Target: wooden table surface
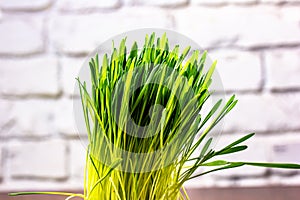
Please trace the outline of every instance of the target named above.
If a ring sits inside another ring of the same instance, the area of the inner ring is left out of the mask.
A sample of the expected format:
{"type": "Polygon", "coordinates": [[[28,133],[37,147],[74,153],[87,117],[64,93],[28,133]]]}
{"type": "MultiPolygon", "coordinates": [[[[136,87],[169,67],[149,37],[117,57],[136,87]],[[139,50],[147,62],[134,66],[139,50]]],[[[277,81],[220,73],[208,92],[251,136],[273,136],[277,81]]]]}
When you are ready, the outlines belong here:
{"type": "MultiPolygon", "coordinates": [[[[300,200],[300,187],[281,187],[269,187],[237,188],[217,188],[189,189],[188,192],[192,200],[300,200]]],[[[42,195],[30,195],[14,197],[8,197],[6,193],[0,193],[0,200],[63,200],[67,197],[56,196],[42,195]]],[[[72,198],[72,200],[78,200],[81,198],[72,198]]]]}

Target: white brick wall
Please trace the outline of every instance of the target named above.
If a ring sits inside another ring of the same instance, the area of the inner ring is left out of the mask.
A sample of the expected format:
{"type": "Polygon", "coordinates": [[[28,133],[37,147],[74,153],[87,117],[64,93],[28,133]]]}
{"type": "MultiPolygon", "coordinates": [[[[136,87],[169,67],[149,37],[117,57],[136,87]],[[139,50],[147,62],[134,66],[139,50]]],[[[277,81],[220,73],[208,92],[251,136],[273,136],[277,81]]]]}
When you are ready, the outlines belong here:
{"type": "Polygon", "coordinates": [[[127,30],[150,27],[161,28],[171,28],[171,20],[164,11],[157,9],[148,9],[150,8],[143,9],[125,8],[112,13],[107,13],[83,15],[59,15],[52,19],[50,28],[52,39],[56,48],[61,52],[69,54],[84,54],[89,52],[96,48],[98,44],[105,41],[114,35],[122,33],[127,30]],[[112,26],[112,24],[117,24],[117,26],[112,26]]]}
{"type": "Polygon", "coordinates": [[[188,0],[171,0],[173,1],[165,0],[154,0],[150,1],[146,0],[135,0],[136,4],[142,5],[159,6],[167,6],[167,7],[169,6],[173,7],[180,6],[184,5],[188,3],[188,0]]]}
{"type": "Polygon", "coordinates": [[[84,170],[86,158],[85,159],[86,153],[86,146],[85,148],[81,141],[76,141],[72,140],[74,141],[70,141],[70,161],[69,159],[70,165],[70,171],[73,183],[74,182],[79,182],[78,186],[79,185],[83,183],[83,180],[84,170]]]}
{"type": "Polygon", "coordinates": [[[77,128],[74,123],[73,106],[73,100],[66,98],[59,101],[51,100],[26,100],[22,101],[2,102],[3,108],[0,107],[4,112],[5,114],[0,114],[0,123],[2,132],[0,135],[7,137],[13,136],[26,137],[34,137],[41,136],[58,135],[62,134],[68,136],[77,136],[77,128]]]}
{"type": "MultiPolygon", "coordinates": [[[[249,149],[244,153],[225,158],[229,160],[241,160],[287,162],[299,162],[300,128],[300,25],[300,0],[176,0],[172,1],[160,0],[151,1],[141,0],[84,0],[80,1],[64,0],[0,0],[0,184],[0,191],[12,190],[69,190],[82,188],[82,175],[85,152],[77,136],[77,128],[74,123],[72,98],[75,80],[79,69],[85,60],[85,56],[102,42],[117,34],[137,28],[165,28],[177,31],[197,42],[202,48],[208,48],[210,58],[218,61],[217,69],[222,79],[225,91],[229,93],[236,93],[239,100],[237,107],[225,118],[224,133],[220,140],[219,145],[230,142],[234,138],[250,132],[257,132],[257,136],[249,141],[249,149]]],[[[191,181],[187,186],[198,187],[260,186],[276,184],[285,185],[300,185],[299,171],[268,170],[252,167],[244,168],[226,171],[191,181]]]]}
{"type": "Polygon", "coordinates": [[[1,0],[0,5],[1,8],[7,10],[23,10],[34,11],[41,10],[46,8],[51,5],[52,0],[1,0]]]}
{"type": "Polygon", "coordinates": [[[72,11],[76,10],[93,9],[104,9],[113,8],[117,7],[120,3],[120,1],[118,0],[82,0],[78,1],[68,0],[62,0],[58,1],[58,7],[63,11],[72,11]]]}
{"type": "MultiPolygon", "coordinates": [[[[296,163],[300,163],[299,153],[300,151],[300,141],[299,143],[300,138],[300,134],[298,132],[296,133],[291,133],[285,134],[280,137],[274,138],[273,137],[270,143],[271,143],[271,147],[269,150],[270,161],[274,162],[290,163],[292,162],[296,163]]],[[[275,173],[277,173],[287,175],[292,175],[298,172],[297,171],[297,170],[274,169],[270,169],[275,173]]]]}
{"type": "Polygon", "coordinates": [[[0,55],[28,55],[41,52],[44,48],[44,44],[42,32],[42,17],[17,17],[9,18],[8,16],[4,16],[0,22],[0,36],[1,34],[0,41],[1,44],[0,49],[0,55]]]}
{"type": "Polygon", "coordinates": [[[28,142],[12,144],[8,147],[10,163],[9,169],[11,177],[16,179],[26,177],[37,178],[58,179],[62,179],[67,177],[66,154],[66,143],[62,141],[56,140],[37,142],[28,142]]]}
{"type": "Polygon", "coordinates": [[[239,95],[238,97],[239,101],[237,105],[227,117],[225,120],[224,131],[229,132],[235,130],[243,130],[249,132],[273,132],[282,131],[295,130],[300,128],[300,124],[298,120],[300,117],[300,97],[299,93],[284,93],[282,94],[273,94],[251,95],[253,94],[245,95],[239,95]]]}
{"type": "Polygon", "coordinates": [[[0,99],[0,128],[1,132],[0,133],[0,137],[4,135],[6,130],[11,127],[12,118],[13,120],[11,112],[12,108],[12,103],[7,100],[0,99]]]}
{"type": "Polygon", "coordinates": [[[57,95],[59,91],[58,84],[58,67],[57,58],[50,56],[45,56],[47,57],[42,57],[26,59],[0,59],[0,93],[3,95],[19,95],[23,96],[30,95],[38,95],[53,96],[57,95]]]}
{"type": "Polygon", "coordinates": [[[240,179],[235,182],[236,184],[237,185],[241,187],[264,187],[265,185],[269,185],[270,183],[270,181],[269,180],[265,178],[260,178],[256,177],[254,178],[248,178],[240,179]]]}
{"type": "Polygon", "coordinates": [[[295,175],[293,176],[289,176],[291,177],[287,176],[287,177],[277,176],[271,177],[270,182],[270,184],[276,185],[289,186],[298,186],[299,184],[300,179],[300,175],[295,175]]]}
{"type": "Polygon", "coordinates": [[[209,7],[210,8],[200,7],[189,7],[177,10],[173,12],[176,23],[177,30],[196,40],[200,46],[205,48],[215,46],[224,46],[233,45],[243,47],[255,47],[281,45],[288,45],[300,42],[300,30],[298,22],[300,15],[299,10],[287,8],[281,9],[274,7],[267,6],[243,7],[228,6],[217,9],[209,7]]]}
{"type": "Polygon", "coordinates": [[[0,143],[0,183],[3,177],[3,164],[4,162],[2,149],[2,145],[0,143]]]}
{"type": "Polygon", "coordinates": [[[255,90],[259,90],[261,86],[262,78],[262,73],[260,57],[258,53],[245,52],[241,51],[224,51],[220,50],[222,51],[213,52],[209,54],[210,58],[218,61],[217,67],[217,71],[221,79],[225,90],[239,90],[244,91],[255,90]]]}
{"type": "Polygon", "coordinates": [[[269,53],[266,54],[266,68],[267,66],[266,73],[267,87],[270,89],[296,89],[300,87],[300,50],[289,50],[285,51],[273,51],[269,53]]]}
{"type": "Polygon", "coordinates": [[[194,4],[198,4],[202,5],[200,4],[209,5],[217,5],[234,4],[251,4],[256,3],[260,0],[192,0],[190,1],[194,4]]]}
{"type": "Polygon", "coordinates": [[[54,101],[50,100],[44,101],[46,100],[26,100],[22,101],[13,101],[13,107],[11,112],[12,120],[12,124],[10,128],[3,134],[6,136],[44,136],[57,133],[57,129],[54,122],[55,116],[53,111],[55,107],[54,101]]]}
{"type": "Polygon", "coordinates": [[[287,2],[296,3],[300,2],[299,0],[260,0],[261,2],[266,3],[286,3],[287,2]]]}
{"type": "Polygon", "coordinates": [[[65,57],[60,60],[61,78],[61,83],[63,88],[63,92],[69,96],[75,95],[74,94],[74,89],[76,81],[75,78],[79,76],[80,69],[84,62],[86,58],[72,58],[65,57]]]}
{"type": "Polygon", "coordinates": [[[73,103],[72,99],[66,98],[65,98],[56,103],[56,105],[54,109],[55,114],[54,112],[55,117],[54,118],[55,122],[54,123],[59,133],[68,136],[78,136],[78,132],[75,123],[73,108],[73,103]]]}
{"type": "Polygon", "coordinates": [[[230,4],[245,5],[250,4],[250,5],[261,2],[262,3],[270,3],[274,4],[283,3],[297,3],[300,1],[298,0],[191,0],[192,5],[193,4],[200,5],[226,5],[230,4]]]}

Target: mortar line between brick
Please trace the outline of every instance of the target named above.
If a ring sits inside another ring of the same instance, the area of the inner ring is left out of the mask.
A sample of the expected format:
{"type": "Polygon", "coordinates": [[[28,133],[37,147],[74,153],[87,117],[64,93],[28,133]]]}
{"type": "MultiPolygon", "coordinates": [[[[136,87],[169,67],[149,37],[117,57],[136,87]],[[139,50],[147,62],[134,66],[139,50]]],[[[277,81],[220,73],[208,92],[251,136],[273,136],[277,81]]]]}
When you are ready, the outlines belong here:
{"type": "Polygon", "coordinates": [[[261,73],[261,77],[262,75],[261,80],[260,87],[262,91],[262,93],[266,92],[267,88],[266,89],[267,79],[267,72],[265,56],[265,52],[263,51],[261,51],[259,55],[260,59],[261,73]]]}
{"type": "Polygon", "coordinates": [[[1,184],[5,184],[6,182],[10,182],[11,178],[9,175],[10,173],[9,168],[10,170],[9,165],[10,163],[9,158],[9,154],[7,146],[7,145],[6,143],[3,147],[3,150],[2,154],[3,152],[3,157],[2,159],[3,163],[2,167],[3,167],[2,169],[3,173],[4,173],[2,178],[4,179],[2,181],[1,184]]]}
{"type": "Polygon", "coordinates": [[[66,158],[64,162],[65,162],[66,178],[66,182],[70,180],[71,178],[71,164],[70,166],[71,161],[70,156],[71,158],[70,153],[70,142],[66,139],[64,139],[64,142],[66,146],[65,154],[65,158],[66,158]]]}
{"type": "MultiPolygon", "coordinates": [[[[17,101],[28,100],[56,100],[58,101],[66,98],[71,100],[75,97],[76,98],[80,98],[79,96],[72,96],[62,93],[55,95],[32,94],[30,95],[17,95],[13,94],[7,95],[0,95],[0,99],[7,100],[17,101]]],[[[289,93],[300,94],[300,89],[298,88],[283,88],[285,89],[267,90],[262,91],[265,93],[275,94],[277,95],[289,93]]],[[[251,95],[249,94],[257,95],[261,94],[260,90],[228,90],[225,92],[229,94],[234,93],[240,95],[251,95]]],[[[221,94],[217,90],[214,94],[216,95],[221,94]]]]}
{"type": "MultiPolygon", "coordinates": [[[[293,134],[299,134],[300,130],[300,128],[298,129],[294,129],[280,130],[276,130],[260,131],[256,131],[256,135],[262,135],[267,137],[276,136],[286,135],[293,134]]],[[[231,131],[222,131],[222,135],[231,135],[233,136],[238,135],[242,135],[246,133],[244,132],[250,132],[246,130],[233,130],[231,131]]]]}

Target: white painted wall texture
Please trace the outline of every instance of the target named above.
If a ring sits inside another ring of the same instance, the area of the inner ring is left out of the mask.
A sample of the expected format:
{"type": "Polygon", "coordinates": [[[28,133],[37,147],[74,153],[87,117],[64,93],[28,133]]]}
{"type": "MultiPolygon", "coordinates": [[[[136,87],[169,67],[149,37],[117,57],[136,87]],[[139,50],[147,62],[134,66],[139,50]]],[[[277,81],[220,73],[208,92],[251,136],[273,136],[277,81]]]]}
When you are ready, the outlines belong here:
{"type": "MultiPolygon", "coordinates": [[[[229,93],[236,93],[240,103],[227,118],[223,135],[220,139],[219,145],[250,132],[257,132],[257,136],[248,143],[250,148],[244,153],[227,158],[233,160],[267,161],[282,162],[300,162],[300,0],[152,0],[55,0],[0,0],[0,183],[0,191],[32,189],[81,189],[83,180],[84,149],[79,140],[73,123],[72,98],[74,79],[87,54],[103,41],[116,34],[136,28],[165,28],[177,31],[196,41],[201,46],[209,50],[211,59],[218,59],[218,70],[221,75],[225,89],[229,93]]],[[[187,185],[195,187],[226,186],[300,185],[300,172],[247,167],[226,171],[192,181],[187,185]]]]}

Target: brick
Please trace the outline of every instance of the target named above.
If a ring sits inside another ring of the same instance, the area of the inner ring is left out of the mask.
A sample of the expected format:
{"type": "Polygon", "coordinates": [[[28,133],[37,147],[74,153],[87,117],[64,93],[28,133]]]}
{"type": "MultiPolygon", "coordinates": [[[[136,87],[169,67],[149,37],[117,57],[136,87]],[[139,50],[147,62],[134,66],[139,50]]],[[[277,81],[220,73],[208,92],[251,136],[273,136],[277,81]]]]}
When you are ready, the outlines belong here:
{"type": "Polygon", "coordinates": [[[245,131],[250,132],[254,131],[256,132],[285,131],[299,129],[300,107],[300,97],[299,93],[285,93],[283,94],[268,94],[256,95],[252,94],[244,95],[238,95],[237,98],[239,101],[234,109],[229,114],[225,119],[224,130],[229,132],[236,131],[245,131]]]}
{"type": "Polygon", "coordinates": [[[237,180],[236,181],[236,186],[241,187],[263,187],[269,185],[269,180],[267,178],[263,177],[247,177],[249,178],[245,178],[237,180]]]}
{"type": "Polygon", "coordinates": [[[137,0],[136,3],[140,5],[146,5],[163,6],[172,7],[184,5],[188,3],[188,0],[175,0],[171,1],[167,0],[154,0],[150,1],[144,0],[137,0]]]}
{"type": "Polygon", "coordinates": [[[58,2],[58,6],[60,10],[66,11],[79,10],[89,9],[114,8],[118,7],[120,3],[120,0],[108,0],[110,1],[104,0],[84,0],[78,1],[66,0],[62,0],[58,2]]]}
{"type": "Polygon", "coordinates": [[[267,74],[266,83],[267,88],[272,89],[287,89],[292,88],[296,89],[300,87],[300,78],[299,80],[300,72],[300,50],[288,50],[284,51],[274,51],[266,53],[266,57],[265,59],[266,65],[267,71],[266,69],[267,74]]]}
{"type": "Polygon", "coordinates": [[[11,113],[12,107],[12,103],[7,100],[4,100],[0,99],[0,137],[5,134],[3,133],[12,125],[13,121],[13,119],[11,113]]]}
{"type": "Polygon", "coordinates": [[[300,30],[298,22],[300,18],[300,12],[298,12],[296,8],[287,8],[279,9],[275,7],[267,6],[240,7],[230,6],[222,7],[217,9],[204,7],[194,7],[196,6],[175,10],[172,12],[175,19],[176,30],[192,39],[204,48],[226,46],[238,46],[247,48],[262,47],[273,45],[283,45],[298,44],[300,41],[300,30]],[[197,22],[190,19],[199,19],[197,22]],[[268,28],[265,28],[267,24],[268,28]]]}
{"type": "Polygon", "coordinates": [[[206,175],[192,179],[184,183],[185,188],[198,188],[209,188],[228,187],[232,187],[236,186],[235,180],[229,179],[220,178],[220,177],[217,178],[211,175],[208,174],[206,175]]]}
{"type": "MultiPolygon", "coordinates": [[[[56,103],[56,105],[54,109],[54,122],[55,126],[59,133],[60,133],[67,136],[78,136],[78,133],[73,108],[73,103],[72,99],[69,99],[65,98],[56,103]]],[[[80,103],[78,109],[82,109],[80,103]]],[[[84,122],[81,123],[83,123],[82,126],[85,127],[84,122]]],[[[78,102],[80,101],[78,98],[78,102]]]]}
{"type": "MultiPolygon", "coordinates": [[[[59,51],[69,54],[85,54],[90,52],[103,42],[116,35],[133,29],[149,27],[163,28],[167,28],[171,26],[171,18],[169,18],[165,12],[159,9],[136,9],[129,7],[113,13],[92,14],[81,16],[83,15],[65,15],[54,17],[50,24],[50,31],[55,48],[59,51]]],[[[111,48],[111,42],[109,46],[111,48]]]]}
{"type": "Polygon", "coordinates": [[[59,91],[58,84],[58,64],[56,58],[49,56],[45,57],[41,57],[24,59],[4,59],[0,60],[0,93],[3,95],[23,95],[21,96],[30,95],[42,95],[51,96],[57,95],[59,91]]]}
{"type": "Polygon", "coordinates": [[[300,151],[300,142],[296,142],[294,137],[293,140],[294,141],[288,141],[290,142],[285,144],[285,142],[281,140],[281,144],[277,144],[273,146],[272,151],[272,157],[276,162],[295,163],[300,163],[299,155],[300,151]]]}
{"type": "Polygon", "coordinates": [[[289,176],[285,177],[279,176],[275,178],[272,179],[273,184],[277,184],[277,185],[279,184],[285,186],[299,186],[300,180],[300,175],[296,175],[292,176],[289,176]]]}
{"type": "MultiPolygon", "coordinates": [[[[3,117],[0,115],[1,122],[0,124],[1,136],[8,137],[8,136],[29,137],[38,137],[54,135],[61,134],[68,136],[78,136],[78,129],[75,123],[73,109],[73,100],[66,98],[59,100],[32,99],[22,100],[18,100],[7,103],[0,106],[1,111],[5,111],[3,117]],[[7,119],[4,117],[7,116],[7,119]]],[[[85,125],[83,121],[79,126],[81,130],[85,131],[85,125]]],[[[82,110],[81,109],[80,99],[78,99],[78,109],[82,110]]],[[[85,135],[85,133],[81,133],[81,135],[85,135]]]]}
{"type": "MultiPolygon", "coordinates": [[[[300,133],[285,133],[284,135],[276,136],[278,137],[273,137],[270,141],[271,145],[270,152],[270,159],[272,162],[281,163],[299,163],[300,165],[300,160],[299,156],[300,152],[300,133]]],[[[273,173],[286,174],[293,174],[298,172],[299,170],[276,169],[272,169],[273,173]]]]}
{"type": "Polygon", "coordinates": [[[9,10],[14,10],[29,11],[33,11],[42,10],[50,6],[52,1],[53,0],[3,0],[0,2],[0,6],[2,9],[9,10]]]}
{"type": "Polygon", "coordinates": [[[295,3],[300,2],[300,0],[259,0],[263,3],[284,3],[288,2],[295,3]]]}
{"type": "Polygon", "coordinates": [[[70,134],[68,135],[73,136],[78,135],[81,137],[85,137],[88,135],[85,121],[82,106],[81,99],[78,97],[74,98],[73,99],[73,105],[72,109],[73,119],[75,124],[75,128],[76,132],[70,132],[70,134]]]}
{"type": "Polygon", "coordinates": [[[256,90],[260,89],[262,78],[262,73],[259,55],[255,53],[246,52],[238,51],[219,51],[215,52],[209,53],[211,59],[218,61],[217,67],[217,71],[222,81],[225,90],[235,91],[256,90]]]}
{"type": "Polygon", "coordinates": [[[82,181],[84,180],[84,171],[86,160],[86,150],[81,141],[75,141],[75,140],[70,142],[70,172],[71,180],[75,182],[81,181],[79,182],[83,185],[82,181]]]}
{"type": "Polygon", "coordinates": [[[278,175],[275,175],[271,176],[269,181],[270,183],[270,185],[274,185],[289,186],[298,186],[300,181],[300,175],[286,176],[278,175]]]}
{"type": "Polygon", "coordinates": [[[3,165],[4,161],[3,156],[2,147],[0,144],[0,183],[3,177],[3,173],[4,175],[3,170],[3,165]]]}
{"type": "Polygon", "coordinates": [[[122,5],[125,6],[131,6],[136,4],[135,0],[122,0],[122,5]]]}
{"type": "Polygon", "coordinates": [[[212,175],[206,175],[204,176],[195,178],[190,180],[183,184],[187,188],[210,188],[215,186],[215,182],[217,182],[210,176],[212,175]]]}
{"type": "Polygon", "coordinates": [[[66,146],[65,142],[58,140],[50,140],[52,141],[30,142],[25,142],[21,143],[11,144],[9,148],[10,166],[10,175],[14,178],[42,178],[61,179],[67,177],[66,156],[66,146]]]}
{"type": "Polygon", "coordinates": [[[197,4],[195,5],[199,4],[202,5],[200,4],[211,5],[216,5],[233,4],[251,4],[256,3],[259,1],[257,0],[191,0],[192,5],[193,4],[197,4]]]}
{"type": "Polygon", "coordinates": [[[66,57],[62,58],[60,63],[61,65],[61,82],[63,90],[64,93],[70,96],[73,96],[74,94],[74,89],[76,81],[75,78],[79,76],[79,72],[80,70],[83,66],[85,59],[86,58],[71,58],[66,57]]]}
{"type": "Polygon", "coordinates": [[[7,193],[7,191],[32,191],[34,187],[35,192],[36,191],[83,191],[83,185],[81,186],[75,183],[71,183],[68,181],[63,181],[50,179],[32,178],[27,178],[21,179],[17,178],[19,179],[10,179],[6,181],[5,180],[1,183],[0,192],[3,193],[7,193]]]}
{"type": "MultiPolygon", "coordinates": [[[[244,143],[249,148],[243,151],[232,154],[221,156],[218,159],[230,161],[234,161],[238,162],[238,161],[261,162],[268,162],[267,152],[268,148],[263,137],[257,137],[252,138],[244,143]]],[[[244,166],[236,168],[230,169],[217,172],[212,174],[212,176],[226,178],[234,176],[235,177],[241,177],[262,176],[266,172],[265,168],[254,167],[250,166],[244,166]]],[[[220,138],[216,145],[215,149],[221,149],[235,141],[244,136],[245,135],[231,135],[223,134],[220,138]]]]}
{"type": "Polygon", "coordinates": [[[12,108],[10,113],[13,123],[6,131],[2,133],[5,136],[44,136],[57,133],[57,128],[55,122],[55,110],[56,104],[54,100],[25,100],[21,101],[12,101],[12,108]]]}
{"type": "Polygon", "coordinates": [[[217,179],[219,180],[215,180],[214,186],[217,187],[235,187],[236,185],[235,180],[229,179],[217,179]]]}
{"type": "Polygon", "coordinates": [[[0,22],[0,36],[1,34],[0,41],[1,44],[0,49],[0,55],[28,55],[38,53],[43,51],[44,47],[42,32],[42,20],[38,17],[34,18],[25,17],[23,18],[13,18],[9,19],[5,18],[0,22]]]}

